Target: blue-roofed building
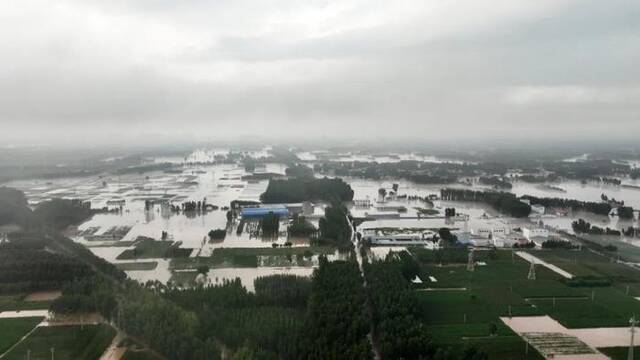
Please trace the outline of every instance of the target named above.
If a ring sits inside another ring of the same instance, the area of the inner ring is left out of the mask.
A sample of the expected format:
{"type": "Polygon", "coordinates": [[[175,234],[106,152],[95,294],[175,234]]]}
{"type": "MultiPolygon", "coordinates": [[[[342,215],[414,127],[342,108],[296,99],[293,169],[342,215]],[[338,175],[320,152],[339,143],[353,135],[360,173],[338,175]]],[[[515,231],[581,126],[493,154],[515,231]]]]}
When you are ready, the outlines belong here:
{"type": "Polygon", "coordinates": [[[272,213],[280,217],[289,217],[289,211],[286,206],[282,205],[260,205],[256,207],[246,207],[242,208],[241,213],[242,218],[260,218],[265,216],[270,213],[272,213]]]}

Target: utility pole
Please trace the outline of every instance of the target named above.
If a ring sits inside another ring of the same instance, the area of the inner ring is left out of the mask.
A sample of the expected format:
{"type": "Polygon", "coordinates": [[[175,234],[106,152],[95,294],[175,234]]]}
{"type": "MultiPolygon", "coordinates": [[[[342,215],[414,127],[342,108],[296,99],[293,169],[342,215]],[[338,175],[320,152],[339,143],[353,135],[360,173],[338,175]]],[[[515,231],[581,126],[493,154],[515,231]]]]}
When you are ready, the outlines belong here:
{"type": "Polygon", "coordinates": [[[55,360],[55,348],[51,347],[53,348],[50,348],[51,354],[51,360],[55,360]]]}
{"type": "Polygon", "coordinates": [[[529,272],[527,278],[529,280],[536,280],[535,265],[535,261],[532,261],[530,267],[529,272]]]}
{"type": "Polygon", "coordinates": [[[633,360],[634,358],[634,343],[635,327],[638,323],[638,322],[635,317],[635,315],[633,315],[629,321],[630,325],[630,330],[631,336],[630,345],[628,353],[628,360],[633,360]]]}
{"type": "Polygon", "coordinates": [[[467,271],[473,272],[474,270],[475,264],[474,257],[474,253],[473,249],[469,252],[468,257],[467,271]]]}

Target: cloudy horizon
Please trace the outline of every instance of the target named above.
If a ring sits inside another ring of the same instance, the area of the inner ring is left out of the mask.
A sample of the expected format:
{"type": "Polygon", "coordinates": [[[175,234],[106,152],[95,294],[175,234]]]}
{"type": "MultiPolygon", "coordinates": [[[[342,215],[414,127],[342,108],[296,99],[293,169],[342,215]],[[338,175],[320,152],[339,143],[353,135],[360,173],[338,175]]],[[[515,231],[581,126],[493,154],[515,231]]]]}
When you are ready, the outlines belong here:
{"type": "Polygon", "coordinates": [[[445,136],[530,138],[535,137],[631,138],[640,128],[640,74],[636,64],[640,56],[640,3],[632,1],[560,0],[528,1],[489,0],[485,1],[304,1],[282,0],[260,1],[151,1],[27,0],[0,4],[0,120],[3,126],[0,142],[78,142],[143,141],[147,139],[209,139],[230,137],[302,138],[321,137],[352,138],[381,137],[438,139],[445,136]]]}

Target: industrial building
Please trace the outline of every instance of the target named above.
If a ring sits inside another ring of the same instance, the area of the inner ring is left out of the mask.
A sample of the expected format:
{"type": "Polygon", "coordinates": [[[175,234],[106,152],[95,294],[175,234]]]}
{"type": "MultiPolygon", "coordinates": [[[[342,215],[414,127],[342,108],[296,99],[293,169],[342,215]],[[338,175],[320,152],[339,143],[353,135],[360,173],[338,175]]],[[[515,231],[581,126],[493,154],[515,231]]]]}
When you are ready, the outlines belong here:
{"type": "Polygon", "coordinates": [[[433,244],[436,233],[432,231],[403,232],[393,233],[386,232],[379,229],[364,229],[362,232],[362,239],[367,242],[374,245],[424,245],[433,244]]]}
{"type": "Polygon", "coordinates": [[[259,205],[257,206],[245,207],[241,209],[241,216],[244,218],[261,218],[271,213],[280,217],[289,217],[289,211],[286,206],[282,205],[259,205]]]}
{"type": "Polygon", "coordinates": [[[528,241],[542,242],[548,239],[549,235],[549,231],[547,229],[540,227],[523,227],[522,230],[523,235],[528,241]]]}

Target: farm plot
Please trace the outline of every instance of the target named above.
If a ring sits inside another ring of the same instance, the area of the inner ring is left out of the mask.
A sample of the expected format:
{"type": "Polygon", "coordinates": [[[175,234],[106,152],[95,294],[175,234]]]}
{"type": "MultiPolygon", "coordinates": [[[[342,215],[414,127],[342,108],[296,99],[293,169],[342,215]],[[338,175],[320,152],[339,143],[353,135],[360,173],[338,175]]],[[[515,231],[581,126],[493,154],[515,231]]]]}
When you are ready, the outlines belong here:
{"type": "Polygon", "coordinates": [[[43,317],[23,317],[21,318],[6,318],[0,319],[0,355],[2,354],[15,344],[38,324],[43,320],[43,317]]]}
{"type": "Polygon", "coordinates": [[[95,360],[99,358],[110,344],[116,333],[114,329],[107,325],[102,324],[98,325],[89,325],[53,326],[49,327],[45,326],[39,327],[30,335],[5,355],[3,359],[10,360],[23,360],[29,352],[31,360],[47,360],[52,358],[52,348],[53,350],[55,359],[60,360],[66,359],[71,360],[95,360]]]}

